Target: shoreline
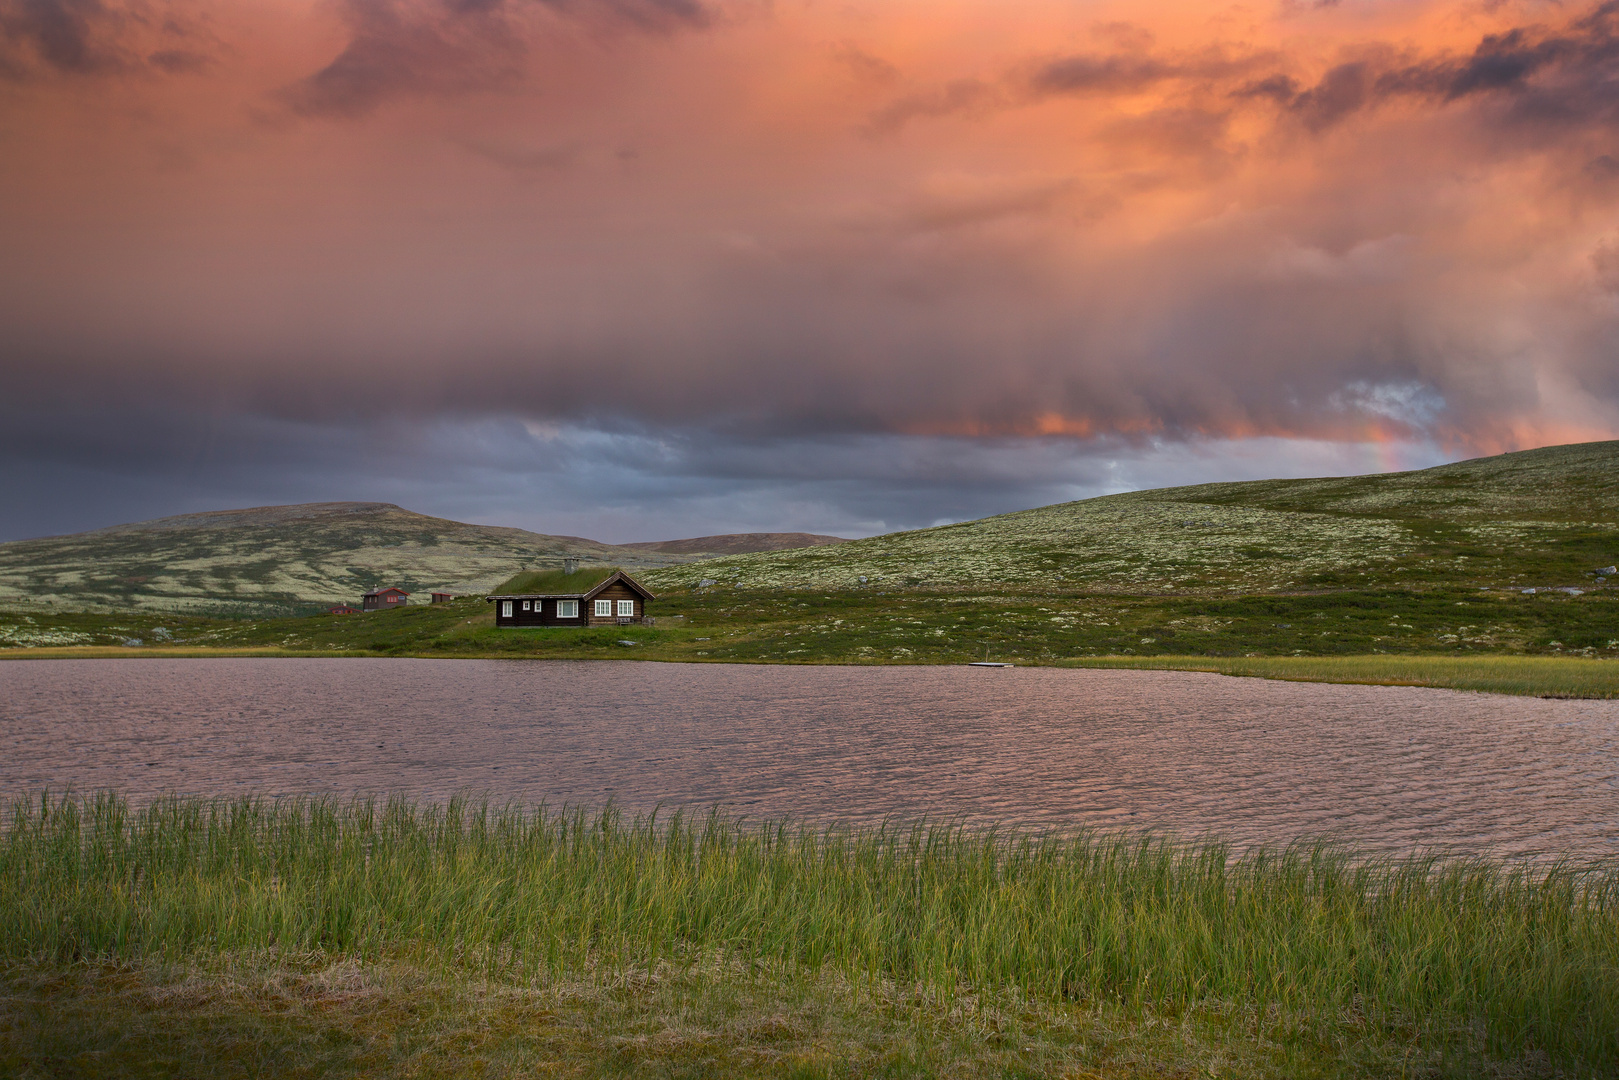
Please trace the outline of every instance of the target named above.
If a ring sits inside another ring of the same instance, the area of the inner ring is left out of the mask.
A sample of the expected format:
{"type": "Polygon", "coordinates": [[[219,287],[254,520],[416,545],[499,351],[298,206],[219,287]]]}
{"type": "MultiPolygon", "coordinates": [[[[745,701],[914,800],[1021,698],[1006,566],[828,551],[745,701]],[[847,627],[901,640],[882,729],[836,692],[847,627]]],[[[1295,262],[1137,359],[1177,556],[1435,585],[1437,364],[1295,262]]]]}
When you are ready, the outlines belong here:
{"type": "MultiPolygon", "coordinates": [[[[1324,657],[1090,656],[1035,660],[1019,658],[1017,668],[1039,668],[1202,672],[1232,677],[1347,685],[1399,686],[1575,700],[1619,700],[1619,664],[1605,658],[1557,657],[1494,654],[1481,656],[1356,654],[1324,657]]],[[[275,659],[584,660],[805,667],[958,667],[960,662],[895,661],[888,659],[858,659],[841,662],[786,660],[766,658],[716,658],[679,655],[609,653],[589,656],[515,655],[510,652],[473,652],[321,650],[248,647],[150,646],[98,646],[90,645],[0,649],[0,660],[124,659],[275,659]]]]}

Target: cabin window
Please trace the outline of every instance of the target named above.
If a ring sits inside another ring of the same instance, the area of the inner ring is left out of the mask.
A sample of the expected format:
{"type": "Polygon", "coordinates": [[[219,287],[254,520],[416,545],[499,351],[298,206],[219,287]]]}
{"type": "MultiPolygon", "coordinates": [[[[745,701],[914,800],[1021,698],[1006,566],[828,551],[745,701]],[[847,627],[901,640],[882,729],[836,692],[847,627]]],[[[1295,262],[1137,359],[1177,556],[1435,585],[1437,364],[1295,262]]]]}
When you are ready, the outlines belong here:
{"type": "Polygon", "coordinates": [[[632,617],[634,614],[634,600],[619,600],[617,603],[617,615],[621,617],[632,617]]]}
{"type": "Polygon", "coordinates": [[[557,602],[557,617],[562,618],[577,618],[578,614],[578,601],[574,600],[561,600],[557,602]]]}
{"type": "Polygon", "coordinates": [[[525,600],[522,604],[522,610],[527,611],[531,610],[530,602],[525,600]]]}
{"type": "Polygon", "coordinates": [[[599,599],[594,602],[594,615],[600,617],[610,617],[612,614],[612,600],[607,600],[599,599]]]}
{"type": "Polygon", "coordinates": [[[502,604],[502,618],[511,618],[513,615],[513,609],[514,605],[512,601],[504,601],[502,604]]]}

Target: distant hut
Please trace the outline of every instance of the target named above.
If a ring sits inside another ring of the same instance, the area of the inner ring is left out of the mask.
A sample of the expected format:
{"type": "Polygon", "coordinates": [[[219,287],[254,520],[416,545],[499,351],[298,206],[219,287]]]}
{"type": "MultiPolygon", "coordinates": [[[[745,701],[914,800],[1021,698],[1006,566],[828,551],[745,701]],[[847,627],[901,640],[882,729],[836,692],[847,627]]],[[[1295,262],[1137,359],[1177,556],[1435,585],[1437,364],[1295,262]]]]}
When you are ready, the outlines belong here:
{"type": "Polygon", "coordinates": [[[629,575],[615,567],[522,573],[506,583],[501,592],[486,597],[486,601],[496,604],[496,627],[503,628],[554,626],[652,625],[645,605],[656,597],[629,575]]]}
{"type": "Polygon", "coordinates": [[[362,608],[368,612],[388,609],[393,607],[406,605],[409,592],[397,587],[389,587],[365,593],[362,600],[362,608]]]}
{"type": "Polygon", "coordinates": [[[329,609],[329,613],[336,615],[344,615],[362,613],[360,609],[357,609],[347,605],[337,605],[329,609]]]}
{"type": "Polygon", "coordinates": [[[456,595],[449,592],[439,591],[435,591],[430,594],[430,603],[435,604],[446,603],[456,599],[456,595]]]}

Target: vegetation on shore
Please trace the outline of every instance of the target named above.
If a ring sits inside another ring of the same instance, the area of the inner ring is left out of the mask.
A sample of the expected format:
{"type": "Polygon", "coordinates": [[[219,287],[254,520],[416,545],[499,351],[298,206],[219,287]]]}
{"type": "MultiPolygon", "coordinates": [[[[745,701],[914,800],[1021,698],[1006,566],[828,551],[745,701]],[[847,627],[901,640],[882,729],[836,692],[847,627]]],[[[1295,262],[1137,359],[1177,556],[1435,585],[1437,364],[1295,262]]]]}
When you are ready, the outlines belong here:
{"type": "Polygon", "coordinates": [[[16,805],[0,839],[1,1064],[15,1075],[44,1074],[50,1062],[95,1060],[99,1075],[153,1074],[177,1054],[218,1063],[213,1076],[277,1071],[352,1074],[569,1071],[573,1073],[808,1076],[865,1074],[1326,1076],[1612,1073],[1619,1056],[1619,866],[1514,867],[1480,860],[1368,860],[1319,845],[1238,852],[1221,843],[1088,833],[1033,835],[937,825],[828,829],[673,815],[627,820],[616,813],[365,802],[162,800],[141,809],[106,795],[84,799],[41,797],[16,805]]]}
{"type": "Polygon", "coordinates": [[[1601,664],[1575,658],[1496,656],[1365,656],[1220,658],[1194,657],[1095,657],[1063,662],[1061,666],[1216,672],[1224,675],[1310,682],[1430,687],[1514,695],[1567,698],[1619,698],[1619,664],[1601,664]]]}
{"type": "Polygon", "coordinates": [[[1560,696],[1619,697],[1619,594],[1603,588],[1580,595],[1508,592],[1382,592],[1204,598],[1076,595],[1057,591],[1003,595],[908,592],[776,593],[713,590],[660,597],[653,627],[495,629],[491,606],[476,598],[367,614],[250,621],[165,618],[151,615],[0,613],[0,656],[340,655],[832,663],[959,663],[987,657],[1025,664],[1188,668],[1311,680],[1396,683],[1560,696]]]}

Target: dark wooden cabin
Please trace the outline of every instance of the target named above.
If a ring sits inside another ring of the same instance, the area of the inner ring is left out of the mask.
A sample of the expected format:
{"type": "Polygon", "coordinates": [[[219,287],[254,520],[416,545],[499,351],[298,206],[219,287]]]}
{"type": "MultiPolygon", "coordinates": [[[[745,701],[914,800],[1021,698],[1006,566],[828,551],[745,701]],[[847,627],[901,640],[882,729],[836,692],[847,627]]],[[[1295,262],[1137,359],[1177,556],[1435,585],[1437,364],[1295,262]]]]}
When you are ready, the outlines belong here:
{"type": "Polygon", "coordinates": [[[614,567],[521,575],[509,582],[510,590],[485,597],[488,602],[495,603],[496,628],[512,628],[554,626],[604,626],[651,625],[645,605],[656,597],[629,575],[614,567]]]}
{"type": "Polygon", "coordinates": [[[430,594],[430,603],[435,604],[446,603],[454,600],[457,598],[455,594],[443,591],[435,591],[430,594]]]}
{"type": "Polygon", "coordinates": [[[406,598],[410,595],[407,591],[397,587],[390,587],[365,593],[362,599],[362,608],[367,612],[387,609],[397,606],[404,606],[407,602],[406,598]]]}

